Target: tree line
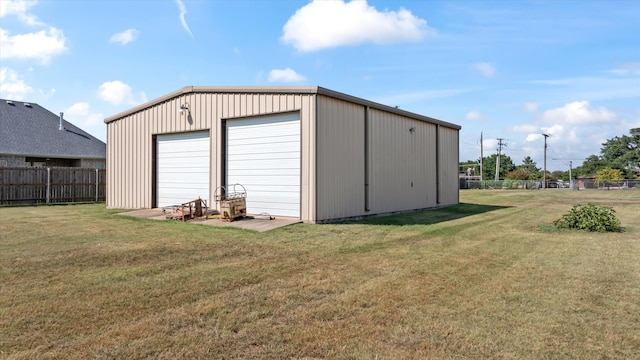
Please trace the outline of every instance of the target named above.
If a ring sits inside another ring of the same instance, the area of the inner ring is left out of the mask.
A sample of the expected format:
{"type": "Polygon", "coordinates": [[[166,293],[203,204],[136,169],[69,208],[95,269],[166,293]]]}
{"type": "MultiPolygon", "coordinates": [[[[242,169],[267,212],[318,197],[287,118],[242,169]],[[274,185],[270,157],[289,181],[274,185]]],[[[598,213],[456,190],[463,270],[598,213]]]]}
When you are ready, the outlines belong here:
{"type": "MultiPolygon", "coordinates": [[[[614,181],[626,179],[640,179],[640,128],[632,128],[629,135],[617,136],[603,143],[599,155],[592,155],[586,158],[581,165],[571,170],[571,176],[575,179],[579,176],[593,177],[598,181],[614,181]]],[[[500,179],[511,180],[541,180],[545,178],[552,181],[569,181],[569,171],[557,170],[544,174],[544,170],[540,169],[530,156],[526,156],[520,165],[515,165],[510,156],[501,153],[500,158],[500,179]]],[[[491,180],[495,178],[497,158],[497,154],[482,158],[482,179],[491,180]]],[[[469,160],[460,162],[460,166],[463,171],[469,170],[469,174],[478,175],[480,158],[476,160],[469,160]]]]}

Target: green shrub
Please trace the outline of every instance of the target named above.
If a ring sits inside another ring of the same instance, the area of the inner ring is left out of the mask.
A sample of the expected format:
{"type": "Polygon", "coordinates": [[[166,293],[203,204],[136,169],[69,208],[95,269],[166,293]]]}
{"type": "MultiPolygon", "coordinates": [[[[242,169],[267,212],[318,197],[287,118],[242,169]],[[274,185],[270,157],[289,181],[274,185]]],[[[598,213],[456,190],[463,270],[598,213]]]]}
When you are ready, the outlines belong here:
{"type": "Polygon", "coordinates": [[[502,181],[488,180],[483,180],[481,184],[482,184],[482,188],[486,189],[490,189],[494,188],[498,189],[502,187],[502,181]]]}
{"type": "Polygon", "coordinates": [[[598,206],[592,203],[588,203],[584,205],[579,204],[572,207],[569,213],[565,214],[559,219],[554,222],[554,226],[558,228],[576,229],[581,230],[603,232],[618,232],[622,231],[620,223],[615,214],[615,210],[611,207],[607,206],[598,206]]]}

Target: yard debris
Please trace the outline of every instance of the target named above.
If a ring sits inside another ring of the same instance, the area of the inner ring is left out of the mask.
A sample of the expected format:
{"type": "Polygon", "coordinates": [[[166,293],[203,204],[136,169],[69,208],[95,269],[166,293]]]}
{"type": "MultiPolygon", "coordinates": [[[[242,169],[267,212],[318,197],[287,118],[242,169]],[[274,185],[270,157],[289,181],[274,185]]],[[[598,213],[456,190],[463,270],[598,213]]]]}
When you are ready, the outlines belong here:
{"type": "Polygon", "coordinates": [[[188,221],[205,216],[209,216],[210,212],[208,208],[206,200],[200,198],[184,203],[177,205],[166,206],[162,208],[164,213],[167,219],[177,220],[184,221],[182,222],[188,221]]]}
{"type": "Polygon", "coordinates": [[[260,220],[275,220],[275,217],[266,212],[263,212],[258,215],[250,216],[250,218],[260,220]]]}
{"type": "Polygon", "coordinates": [[[215,202],[220,203],[220,218],[224,221],[232,222],[236,219],[246,217],[247,213],[246,204],[246,197],[247,195],[246,190],[242,184],[234,184],[232,191],[227,192],[227,189],[223,186],[219,186],[214,193],[215,202]]]}

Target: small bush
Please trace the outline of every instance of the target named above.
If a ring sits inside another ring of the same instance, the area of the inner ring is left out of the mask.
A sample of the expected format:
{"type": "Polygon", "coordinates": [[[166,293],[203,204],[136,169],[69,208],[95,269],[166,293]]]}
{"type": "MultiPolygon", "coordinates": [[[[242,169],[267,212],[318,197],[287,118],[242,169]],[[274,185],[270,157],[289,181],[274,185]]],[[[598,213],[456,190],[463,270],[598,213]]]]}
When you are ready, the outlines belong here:
{"type": "Polygon", "coordinates": [[[584,205],[580,204],[573,206],[569,213],[565,214],[553,223],[556,228],[562,228],[583,230],[595,232],[618,232],[622,231],[620,223],[615,214],[615,210],[611,207],[607,206],[598,206],[592,203],[584,205]]]}

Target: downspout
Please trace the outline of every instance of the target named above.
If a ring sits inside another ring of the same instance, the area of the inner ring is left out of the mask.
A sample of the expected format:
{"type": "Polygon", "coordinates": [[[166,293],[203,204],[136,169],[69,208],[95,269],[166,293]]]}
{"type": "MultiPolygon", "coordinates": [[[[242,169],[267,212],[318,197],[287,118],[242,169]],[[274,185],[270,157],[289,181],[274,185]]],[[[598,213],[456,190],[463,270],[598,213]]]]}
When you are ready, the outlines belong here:
{"type": "Polygon", "coordinates": [[[364,208],[365,212],[370,212],[369,203],[369,107],[365,105],[364,110],[364,208]]]}
{"type": "Polygon", "coordinates": [[[95,188],[95,202],[98,202],[99,184],[99,172],[97,167],[95,170],[96,177],[95,188]]]}
{"type": "MultiPolygon", "coordinates": [[[[319,100],[320,100],[317,92],[312,95],[313,107],[313,122],[309,122],[313,124],[313,128],[310,123],[309,127],[312,132],[313,138],[312,152],[311,156],[313,157],[313,180],[312,178],[314,192],[312,196],[313,196],[313,214],[311,214],[311,210],[309,206],[307,206],[309,209],[309,217],[312,222],[318,222],[318,212],[319,208],[318,203],[318,137],[318,124],[319,110],[318,112],[319,100]]],[[[311,136],[308,137],[311,139],[311,136]]],[[[309,199],[309,196],[306,198],[309,199]]]]}
{"type": "Polygon", "coordinates": [[[440,170],[441,172],[440,165],[440,130],[440,125],[436,123],[436,203],[440,205],[440,180],[441,176],[440,170]]]}

